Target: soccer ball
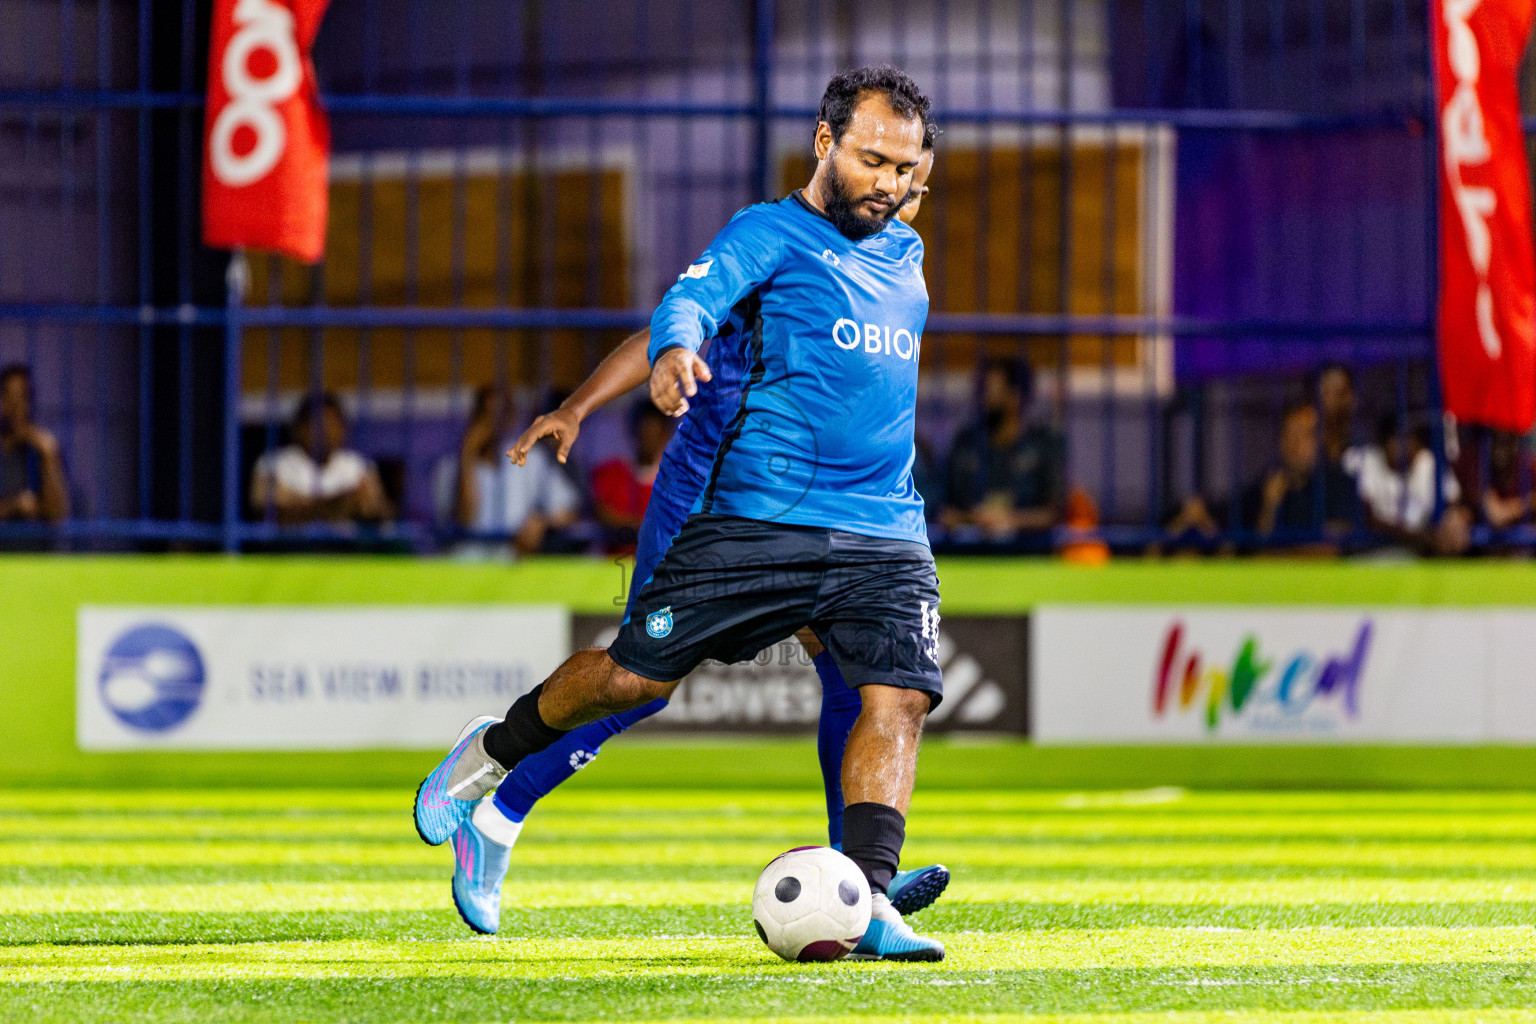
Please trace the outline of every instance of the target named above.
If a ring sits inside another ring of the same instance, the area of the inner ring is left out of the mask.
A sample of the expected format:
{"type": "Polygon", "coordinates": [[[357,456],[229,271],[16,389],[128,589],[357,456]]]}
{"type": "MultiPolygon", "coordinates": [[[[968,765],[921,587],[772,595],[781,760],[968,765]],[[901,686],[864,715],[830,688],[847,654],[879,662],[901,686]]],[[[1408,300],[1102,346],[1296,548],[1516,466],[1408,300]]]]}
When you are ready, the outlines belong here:
{"type": "Polygon", "coordinates": [[[780,855],[768,864],[758,879],[753,896],[753,918],[759,935],[768,947],[787,961],[807,962],[840,960],[858,944],[868,927],[871,914],[871,892],[861,869],[841,853],[826,847],[798,847],[780,855]]]}

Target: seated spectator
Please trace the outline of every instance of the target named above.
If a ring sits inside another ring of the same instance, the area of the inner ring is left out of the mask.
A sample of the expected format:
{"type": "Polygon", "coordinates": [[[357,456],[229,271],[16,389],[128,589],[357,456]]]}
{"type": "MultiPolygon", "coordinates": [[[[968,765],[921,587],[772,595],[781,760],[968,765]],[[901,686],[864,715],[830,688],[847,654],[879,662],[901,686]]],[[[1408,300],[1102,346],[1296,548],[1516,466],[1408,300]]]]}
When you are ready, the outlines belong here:
{"type": "Polygon", "coordinates": [[[254,468],[250,500],[259,517],[271,511],[281,525],[300,525],[312,523],[378,523],[391,519],[392,511],[372,461],[345,447],[349,425],[336,395],[324,391],[302,399],[289,425],[290,444],[261,456],[254,468]]]}
{"type": "Polygon", "coordinates": [[[1343,364],[1334,363],[1326,366],[1317,373],[1313,392],[1319,405],[1324,456],[1329,463],[1340,464],[1352,444],[1353,425],[1357,402],[1353,372],[1343,364]]]}
{"type": "Polygon", "coordinates": [[[1379,419],[1374,446],[1349,449],[1344,460],[1345,469],[1355,478],[1369,527],[1416,553],[1449,555],[1463,553],[1470,544],[1470,515],[1460,504],[1461,490],[1454,475],[1448,468],[1442,472],[1440,496],[1442,513],[1439,524],[1433,522],[1435,510],[1435,459],[1430,447],[1427,426],[1411,430],[1403,417],[1390,413],[1379,419]]]}
{"type": "Polygon", "coordinates": [[[1277,532],[1297,532],[1319,530],[1331,535],[1347,533],[1355,524],[1358,512],[1355,485],[1339,464],[1320,459],[1318,410],[1308,401],[1291,405],[1283,415],[1279,440],[1279,464],[1249,486],[1242,498],[1243,524],[1265,538],[1277,532]]]}
{"type": "Polygon", "coordinates": [[[1461,487],[1478,521],[1498,530],[1526,523],[1531,519],[1533,482],[1536,478],[1536,460],[1525,451],[1521,435],[1505,431],[1489,430],[1461,445],[1456,471],[1461,487]]]}
{"type": "Polygon", "coordinates": [[[0,521],[36,521],[58,523],[68,516],[68,495],[58,442],[52,433],[33,421],[32,378],[28,367],[16,363],[0,370],[0,521]]]}
{"type": "MultiPolygon", "coordinates": [[[[1282,417],[1278,465],[1266,471],[1242,492],[1238,508],[1242,526],[1266,539],[1275,535],[1321,531],[1328,538],[1348,533],[1355,523],[1359,509],[1355,485],[1341,465],[1320,459],[1318,410],[1308,401],[1289,406],[1282,417]]],[[[1210,538],[1220,533],[1226,515],[1212,512],[1202,497],[1192,496],[1168,525],[1168,533],[1178,536],[1192,531],[1210,538]]],[[[1299,553],[1336,554],[1339,548],[1330,540],[1291,545],[1299,553]]]]}
{"type": "Polygon", "coordinates": [[[995,362],[984,366],[980,383],[981,417],[955,439],[947,464],[943,524],[951,529],[976,527],[990,540],[1007,540],[1022,532],[1048,531],[1060,521],[1065,495],[1064,477],[1065,451],[1061,436],[1047,425],[1029,422],[1025,415],[1030,399],[1032,375],[1026,364],[995,362]]]}
{"type": "MultiPolygon", "coordinates": [[[[510,444],[512,403],[506,392],[490,386],[477,390],[458,456],[446,456],[436,467],[434,483],[435,507],[440,524],[450,524],[465,532],[484,535],[510,535],[512,548],[523,554],[539,552],[549,546],[555,533],[577,522],[581,494],[557,464],[544,443],[530,450],[524,467],[514,464],[503,454],[510,444]]],[[[462,555],[493,556],[507,553],[504,542],[475,541],[456,545],[455,552],[462,555]]]]}
{"type": "Polygon", "coordinates": [[[665,415],[649,399],[640,399],[631,414],[631,430],[636,445],[634,459],[614,458],[599,464],[590,477],[596,519],[613,534],[609,550],[614,553],[629,553],[635,551],[637,534],[645,513],[664,449],[672,436],[675,420],[665,415]]]}

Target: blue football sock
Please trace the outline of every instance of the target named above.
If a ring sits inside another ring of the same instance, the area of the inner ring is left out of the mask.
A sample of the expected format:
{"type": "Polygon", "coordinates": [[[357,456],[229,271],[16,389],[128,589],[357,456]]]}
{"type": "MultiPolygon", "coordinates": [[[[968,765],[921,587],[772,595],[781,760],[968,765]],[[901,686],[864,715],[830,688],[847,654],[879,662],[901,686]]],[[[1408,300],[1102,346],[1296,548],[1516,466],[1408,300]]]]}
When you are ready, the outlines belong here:
{"type": "Polygon", "coordinates": [[[822,683],[823,697],[818,733],[818,751],[827,802],[829,843],[836,849],[842,844],[844,799],[841,787],[841,769],[848,736],[861,710],[861,699],[857,690],[848,686],[830,655],[823,651],[813,661],[822,683]]]}
{"type": "Polygon", "coordinates": [[[497,809],[513,822],[522,822],[537,802],[595,758],[602,743],[667,706],[667,700],[659,698],[643,706],[598,720],[570,731],[556,743],[542,751],[524,758],[499,786],[494,798],[497,809]]]}

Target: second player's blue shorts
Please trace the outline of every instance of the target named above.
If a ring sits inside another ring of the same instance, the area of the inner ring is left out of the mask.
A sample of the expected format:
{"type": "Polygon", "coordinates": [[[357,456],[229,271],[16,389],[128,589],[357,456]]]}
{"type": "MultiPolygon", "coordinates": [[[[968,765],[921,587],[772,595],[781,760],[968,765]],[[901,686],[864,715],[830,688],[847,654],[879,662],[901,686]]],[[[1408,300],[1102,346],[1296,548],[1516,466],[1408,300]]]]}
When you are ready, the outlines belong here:
{"type": "Polygon", "coordinates": [[[628,620],[641,587],[649,580],[686,520],[692,505],[703,485],[703,478],[685,470],[679,471],[677,463],[665,457],[656,480],[638,533],[634,567],[623,620],[628,620]]]}

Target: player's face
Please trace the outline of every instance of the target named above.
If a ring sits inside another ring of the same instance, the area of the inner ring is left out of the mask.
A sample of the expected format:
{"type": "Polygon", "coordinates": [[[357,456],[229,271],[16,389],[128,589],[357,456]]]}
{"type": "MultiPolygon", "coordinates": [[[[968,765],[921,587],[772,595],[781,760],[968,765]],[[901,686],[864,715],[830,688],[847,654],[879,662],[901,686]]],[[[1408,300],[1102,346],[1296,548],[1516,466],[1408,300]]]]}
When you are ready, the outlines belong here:
{"type": "Polygon", "coordinates": [[[915,220],[923,199],[930,190],[926,183],[933,167],[934,153],[932,149],[924,150],[918,165],[914,170],[907,198],[900,208],[897,215],[902,222],[910,225],[915,220]]]}
{"type": "Polygon", "coordinates": [[[842,138],[833,142],[829,125],[820,123],[816,138],[820,200],[827,214],[844,234],[860,239],[879,232],[895,216],[911,185],[912,177],[922,157],[923,124],[919,117],[905,118],[895,112],[883,96],[871,95],[859,103],[842,138]]]}

